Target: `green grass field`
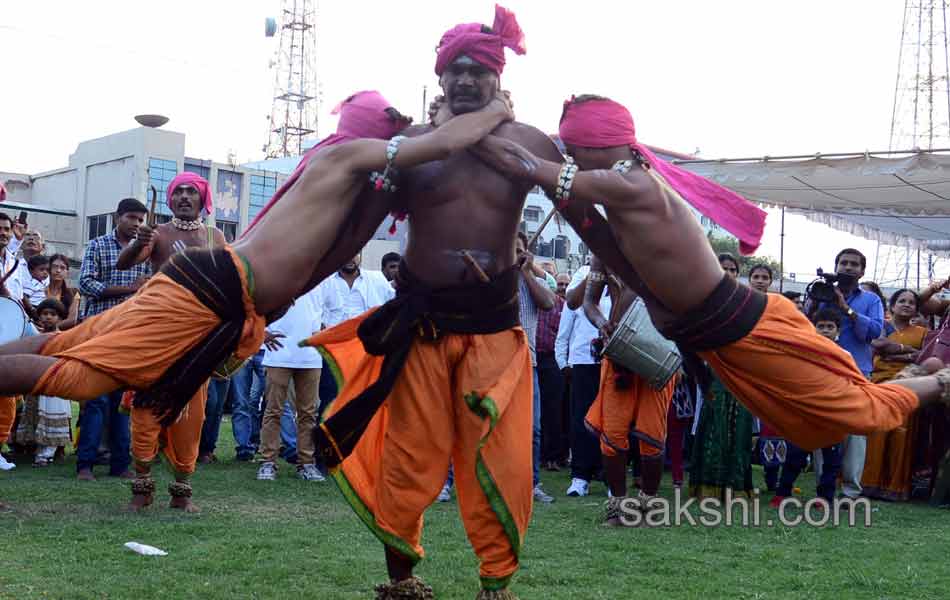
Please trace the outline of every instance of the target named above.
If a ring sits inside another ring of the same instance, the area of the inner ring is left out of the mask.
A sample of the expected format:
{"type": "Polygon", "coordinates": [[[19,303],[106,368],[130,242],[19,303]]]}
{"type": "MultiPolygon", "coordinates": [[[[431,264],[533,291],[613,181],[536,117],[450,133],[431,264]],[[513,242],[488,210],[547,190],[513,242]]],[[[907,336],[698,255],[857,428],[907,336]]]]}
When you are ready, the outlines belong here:
{"type": "MultiPolygon", "coordinates": [[[[220,463],[200,468],[194,480],[200,515],[184,515],[168,509],[164,488],[170,476],[158,469],[159,502],[143,514],[131,515],[121,511],[129,495],[128,483],[105,476],[106,467],[96,467],[102,477],[96,482],[76,482],[74,456],[65,464],[37,470],[24,461],[15,471],[0,474],[0,499],[12,507],[0,515],[0,598],[129,599],[160,598],[244,599],[297,598],[373,598],[372,586],[386,579],[381,546],[345,503],[333,482],[309,483],[295,479],[292,467],[282,465],[277,482],[256,482],[256,464],[234,462],[228,419],[221,430],[220,463]],[[142,557],[122,547],[132,540],[166,549],[167,557],[142,557]]],[[[612,530],[598,524],[605,491],[599,483],[588,498],[566,498],[567,473],[543,473],[544,486],[558,500],[551,506],[537,506],[512,588],[522,599],[579,598],[851,598],[950,598],[950,523],[947,512],[915,504],[874,503],[872,527],[677,527],[612,530]]],[[[423,541],[428,555],[416,572],[434,587],[437,598],[473,598],[478,588],[477,562],[469,547],[454,503],[434,505],[427,513],[423,541]]],[[[799,483],[807,495],[814,491],[813,477],[807,473],[799,483]]],[[[764,497],[762,519],[778,516],[764,497]]],[[[668,477],[662,491],[670,495],[668,477]]]]}

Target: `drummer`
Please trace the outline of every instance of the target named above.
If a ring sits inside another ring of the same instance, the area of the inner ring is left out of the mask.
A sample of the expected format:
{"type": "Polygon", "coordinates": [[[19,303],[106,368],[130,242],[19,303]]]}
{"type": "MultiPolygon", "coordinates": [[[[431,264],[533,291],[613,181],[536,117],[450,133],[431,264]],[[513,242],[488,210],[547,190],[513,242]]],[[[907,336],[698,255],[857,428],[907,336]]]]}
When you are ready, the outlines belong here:
{"type": "MultiPolygon", "coordinates": [[[[667,428],[667,416],[676,383],[675,376],[660,390],[653,389],[644,378],[605,356],[602,361],[599,392],[585,419],[586,426],[599,435],[606,480],[611,495],[604,524],[611,526],[621,526],[620,504],[627,496],[626,473],[631,425],[635,423],[633,433],[639,442],[640,462],[640,478],[639,507],[646,507],[650,499],[656,496],[663,470],[663,457],[667,428]]],[[[602,344],[607,343],[638,296],[606,268],[597,257],[592,257],[583,305],[586,316],[600,331],[602,344]],[[609,318],[604,316],[598,304],[606,286],[612,302],[609,318]]]]}
{"type": "MultiPolygon", "coordinates": [[[[129,510],[136,513],[152,503],[155,484],[151,476],[151,467],[161,448],[174,474],[175,482],[169,485],[170,507],[189,512],[199,512],[191,500],[192,491],[190,480],[195,470],[207,400],[208,382],[205,381],[176,421],[167,427],[162,426],[159,419],[151,409],[131,406],[132,453],[135,473],[129,510]]],[[[212,225],[203,225],[202,214],[211,214],[213,207],[210,189],[207,180],[195,174],[186,172],[178,175],[168,185],[167,204],[173,215],[171,221],[152,228],[145,224],[138,228],[136,239],[121,251],[116,265],[117,269],[125,269],[148,260],[154,273],[159,272],[163,264],[173,255],[189,247],[222,247],[226,245],[224,234],[212,225]]],[[[128,405],[131,397],[122,401],[128,405]]]]}

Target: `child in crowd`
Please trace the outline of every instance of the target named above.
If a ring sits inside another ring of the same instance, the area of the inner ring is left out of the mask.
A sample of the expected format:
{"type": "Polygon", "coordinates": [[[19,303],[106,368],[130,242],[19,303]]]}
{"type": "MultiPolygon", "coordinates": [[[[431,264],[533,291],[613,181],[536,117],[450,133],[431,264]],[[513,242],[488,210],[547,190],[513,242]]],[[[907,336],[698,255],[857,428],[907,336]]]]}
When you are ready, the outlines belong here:
{"type": "MultiPolygon", "coordinates": [[[[37,447],[33,466],[47,466],[54,460],[57,449],[71,444],[71,402],[61,398],[41,395],[38,399],[38,418],[35,433],[35,442],[37,447]]],[[[36,306],[37,325],[41,333],[50,333],[58,330],[59,323],[67,317],[67,310],[60,300],[47,297],[36,306]]],[[[33,272],[31,258],[31,273],[33,272]]]]}
{"type": "Polygon", "coordinates": [[[46,290],[49,283],[49,274],[50,262],[47,256],[39,255],[29,257],[27,264],[30,275],[29,280],[23,282],[23,306],[29,316],[35,320],[37,317],[36,307],[43,302],[46,297],[46,290]]]}
{"type": "MultiPolygon", "coordinates": [[[[776,509],[785,498],[791,496],[795,481],[807,463],[808,452],[789,442],[787,446],[787,456],[782,468],[776,493],[769,505],[776,509]]],[[[820,449],[822,456],[821,473],[815,472],[818,479],[817,496],[822,498],[831,506],[833,502],[837,479],[842,465],[842,443],[820,449]]],[[[824,337],[837,342],[841,327],[842,313],[835,307],[827,307],[820,310],[814,315],[813,322],[818,333],[824,337]]]]}

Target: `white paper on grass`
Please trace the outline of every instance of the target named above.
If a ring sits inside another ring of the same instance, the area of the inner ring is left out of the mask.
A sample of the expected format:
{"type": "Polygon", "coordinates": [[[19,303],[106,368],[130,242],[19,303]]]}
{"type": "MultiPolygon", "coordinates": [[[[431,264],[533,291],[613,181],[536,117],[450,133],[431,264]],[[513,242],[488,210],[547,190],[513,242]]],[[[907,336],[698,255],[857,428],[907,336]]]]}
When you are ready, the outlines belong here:
{"type": "Polygon", "coordinates": [[[150,556],[166,556],[167,552],[153,546],[142,544],[133,541],[125,543],[124,546],[130,550],[141,555],[150,556]]]}

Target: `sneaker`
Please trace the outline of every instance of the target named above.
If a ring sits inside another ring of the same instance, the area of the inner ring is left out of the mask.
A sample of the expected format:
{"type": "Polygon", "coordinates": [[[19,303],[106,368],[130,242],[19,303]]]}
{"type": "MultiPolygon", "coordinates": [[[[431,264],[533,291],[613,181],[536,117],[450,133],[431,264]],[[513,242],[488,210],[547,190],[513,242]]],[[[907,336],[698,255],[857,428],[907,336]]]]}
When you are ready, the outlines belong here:
{"type": "Polygon", "coordinates": [[[267,462],[263,462],[260,467],[257,474],[257,480],[268,481],[276,480],[277,470],[275,463],[269,461],[267,462]]]}
{"type": "Polygon", "coordinates": [[[437,498],[437,502],[450,502],[452,498],[450,488],[448,485],[444,485],[437,498]]]}
{"type": "Polygon", "coordinates": [[[14,463],[7,461],[5,457],[0,453],[0,470],[5,471],[13,470],[16,466],[14,463]]]}
{"type": "Polygon", "coordinates": [[[577,478],[572,478],[572,481],[565,495],[572,497],[580,497],[587,496],[589,492],[589,482],[583,479],[577,478]]]}
{"type": "Polygon", "coordinates": [[[305,464],[307,465],[298,466],[297,473],[298,478],[307,481],[324,482],[325,478],[314,464],[305,464]]]}
{"type": "Polygon", "coordinates": [[[548,504],[553,503],[555,499],[544,491],[540,483],[534,487],[533,494],[534,500],[541,503],[548,504]]]}

